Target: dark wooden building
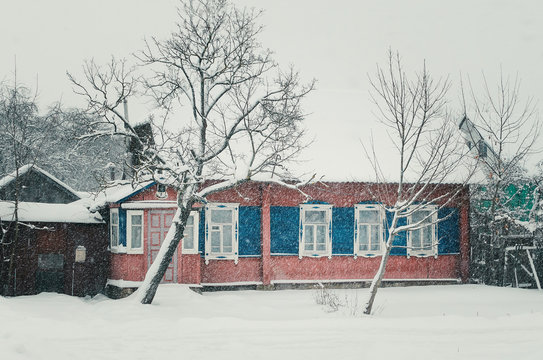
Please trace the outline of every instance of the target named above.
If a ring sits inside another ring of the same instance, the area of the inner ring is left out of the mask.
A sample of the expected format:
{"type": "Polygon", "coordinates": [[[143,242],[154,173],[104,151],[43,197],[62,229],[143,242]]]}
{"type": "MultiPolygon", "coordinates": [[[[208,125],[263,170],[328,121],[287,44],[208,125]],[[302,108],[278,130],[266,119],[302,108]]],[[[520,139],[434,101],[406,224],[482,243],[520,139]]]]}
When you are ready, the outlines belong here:
{"type": "Polygon", "coordinates": [[[6,295],[26,295],[47,291],[82,296],[96,294],[104,288],[108,268],[107,245],[107,229],[100,215],[89,211],[86,200],[78,193],[49,173],[35,166],[27,165],[0,180],[0,221],[3,231],[1,251],[2,261],[0,270],[1,292],[6,295]]]}

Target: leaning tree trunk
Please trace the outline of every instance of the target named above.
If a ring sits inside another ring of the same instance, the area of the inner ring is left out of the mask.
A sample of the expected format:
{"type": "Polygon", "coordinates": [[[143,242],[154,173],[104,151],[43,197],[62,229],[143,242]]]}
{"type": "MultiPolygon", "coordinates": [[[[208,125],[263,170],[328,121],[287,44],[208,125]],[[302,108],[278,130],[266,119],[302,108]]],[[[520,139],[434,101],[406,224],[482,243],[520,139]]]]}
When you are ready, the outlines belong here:
{"type": "Polygon", "coordinates": [[[175,215],[171,226],[164,240],[155,260],[147,272],[142,285],[135,294],[138,301],[144,304],[151,304],[153,300],[159,285],[169,265],[182,238],[185,227],[192,208],[193,201],[184,201],[179,206],[175,215]]]}

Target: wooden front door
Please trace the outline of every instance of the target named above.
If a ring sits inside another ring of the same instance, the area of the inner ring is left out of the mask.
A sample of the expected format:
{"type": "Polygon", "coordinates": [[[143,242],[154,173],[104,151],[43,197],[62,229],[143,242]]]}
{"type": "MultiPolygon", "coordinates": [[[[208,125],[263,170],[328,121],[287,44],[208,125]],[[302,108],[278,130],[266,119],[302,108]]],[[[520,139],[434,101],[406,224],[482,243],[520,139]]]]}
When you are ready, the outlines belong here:
{"type": "MultiPolygon", "coordinates": [[[[172,220],[175,214],[175,210],[150,210],[148,216],[148,232],[149,236],[148,247],[148,267],[150,267],[160,249],[162,243],[172,223],[172,220]]],[[[177,272],[178,250],[176,250],[163,278],[161,283],[177,283],[177,272]]]]}

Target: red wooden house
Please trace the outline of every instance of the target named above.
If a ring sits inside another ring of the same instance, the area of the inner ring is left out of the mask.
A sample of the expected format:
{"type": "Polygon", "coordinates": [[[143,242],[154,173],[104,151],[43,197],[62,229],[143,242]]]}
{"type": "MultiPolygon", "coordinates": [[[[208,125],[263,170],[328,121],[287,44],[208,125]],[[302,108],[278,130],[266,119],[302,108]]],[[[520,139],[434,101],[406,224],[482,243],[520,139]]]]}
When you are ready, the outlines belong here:
{"type": "MultiPolygon", "coordinates": [[[[277,184],[262,182],[249,182],[235,188],[210,195],[207,203],[195,207],[187,225],[185,236],[163,280],[166,283],[182,283],[209,288],[240,286],[282,287],[310,283],[351,283],[363,285],[371,281],[379,265],[389,219],[382,207],[371,201],[375,185],[361,182],[330,182],[307,185],[301,189],[308,197],[298,191],[277,184]]],[[[168,189],[158,193],[156,183],[150,182],[136,188],[122,189],[106,199],[109,208],[110,262],[109,291],[137,288],[153,260],[170,225],[176,209],[176,194],[168,189]]],[[[417,283],[451,283],[466,282],[468,278],[469,250],[468,193],[467,188],[435,214],[441,222],[397,236],[385,276],[385,281],[417,283]]],[[[439,185],[441,193],[450,191],[456,185],[439,185]]],[[[414,219],[422,214],[413,213],[414,219]]]]}

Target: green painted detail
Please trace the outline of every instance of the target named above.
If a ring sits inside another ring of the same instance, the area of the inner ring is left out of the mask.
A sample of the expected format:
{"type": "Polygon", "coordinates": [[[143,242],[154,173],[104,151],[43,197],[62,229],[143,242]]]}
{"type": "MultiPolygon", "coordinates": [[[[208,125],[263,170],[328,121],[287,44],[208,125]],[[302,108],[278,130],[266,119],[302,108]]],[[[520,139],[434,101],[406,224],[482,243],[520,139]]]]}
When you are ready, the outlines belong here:
{"type": "MultiPolygon", "coordinates": [[[[522,185],[509,184],[503,188],[503,191],[500,195],[500,206],[505,208],[518,214],[517,219],[523,221],[529,221],[529,215],[534,203],[534,191],[537,186],[527,183],[522,185]]],[[[488,197],[484,196],[488,194],[486,186],[480,186],[479,189],[483,194],[483,198],[472,204],[480,211],[490,210],[492,202],[488,197]]]]}

